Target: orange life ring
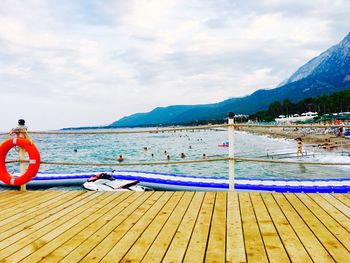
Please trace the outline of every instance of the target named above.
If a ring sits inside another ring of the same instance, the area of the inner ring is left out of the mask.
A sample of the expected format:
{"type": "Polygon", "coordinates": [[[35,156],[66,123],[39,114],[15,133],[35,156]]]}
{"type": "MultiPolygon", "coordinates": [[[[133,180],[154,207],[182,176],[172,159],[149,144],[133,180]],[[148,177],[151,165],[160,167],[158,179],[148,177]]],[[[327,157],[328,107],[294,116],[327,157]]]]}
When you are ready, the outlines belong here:
{"type": "Polygon", "coordinates": [[[39,169],[40,163],[40,154],[36,146],[31,140],[23,138],[13,138],[5,141],[0,145],[0,180],[4,182],[5,184],[19,186],[27,183],[33,179],[36,175],[39,169]],[[14,177],[7,171],[6,164],[6,157],[11,148],[16,147],[14,146],[18,146],[26,150],[28,154],[29,158],[29,164],[27,169],[25,173],[18,177],[14,177]]]}

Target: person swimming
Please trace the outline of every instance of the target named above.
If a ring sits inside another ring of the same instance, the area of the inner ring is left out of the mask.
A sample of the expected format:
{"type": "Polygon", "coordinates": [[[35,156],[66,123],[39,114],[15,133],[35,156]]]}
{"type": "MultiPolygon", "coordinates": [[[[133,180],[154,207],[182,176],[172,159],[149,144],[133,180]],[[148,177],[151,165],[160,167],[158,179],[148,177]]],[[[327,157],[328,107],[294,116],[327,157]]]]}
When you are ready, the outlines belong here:
{"type": "Polygon", "coordinates": [[[207,156],[204,152],[202,155],[202,159],[206,159],[207,157],[207,156]]]}
{"type": "Polygon", "coordinates": [[[122,162],[124,159],[122,155],[118,155],[120,156],[116,159],[120,162],[122,162]]]}
{"type": "Polygon", "coordinates": [[[182,152],[180,155],[181,158],[185,158],[187,156],[182,152]]]}

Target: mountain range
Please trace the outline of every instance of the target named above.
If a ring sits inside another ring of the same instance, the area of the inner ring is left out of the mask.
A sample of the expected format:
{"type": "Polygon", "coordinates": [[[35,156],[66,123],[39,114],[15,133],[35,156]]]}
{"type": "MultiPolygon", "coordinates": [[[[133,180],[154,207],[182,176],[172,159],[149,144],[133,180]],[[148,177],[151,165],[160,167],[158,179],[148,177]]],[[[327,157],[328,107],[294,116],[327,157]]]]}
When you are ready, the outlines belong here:
{"type": "Polygon", "coordinates": [[[119,120],[112,123],[107,127],[121,127],[144,126],[162,125],[181,124],[204,120],[225,119],[227,112],[233,112],[243,114],[251,114],[261,110],[265,110],[273,101],[281,101],[287,98],[293,102],[306,98],[319,96],[350,88],[350,32],[342,41],[328,49],[299,68],[296,72],[274,89],[264,89],[258,90],[248,96],[237,98],[231,98],[214,104],[192,105],[176,105],[165,107],[158,107],[149,112],[143,113],[138,113],[124,117],[119,120]]]}

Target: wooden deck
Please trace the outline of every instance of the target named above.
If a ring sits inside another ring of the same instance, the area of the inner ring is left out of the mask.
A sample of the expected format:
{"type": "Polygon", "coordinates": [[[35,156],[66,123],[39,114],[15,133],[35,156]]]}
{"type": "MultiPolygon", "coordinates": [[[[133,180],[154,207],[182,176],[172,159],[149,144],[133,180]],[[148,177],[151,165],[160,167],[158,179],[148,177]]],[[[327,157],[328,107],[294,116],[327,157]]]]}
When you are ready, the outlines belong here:
{"type": "Polygon", "coordinates": [[[161,262],[203,262],[269,262],[350,262],[350,195],[253,193],[173,192],[120,193],[71,191],[0,191],[0,262],[107,262],[161,262]]]}

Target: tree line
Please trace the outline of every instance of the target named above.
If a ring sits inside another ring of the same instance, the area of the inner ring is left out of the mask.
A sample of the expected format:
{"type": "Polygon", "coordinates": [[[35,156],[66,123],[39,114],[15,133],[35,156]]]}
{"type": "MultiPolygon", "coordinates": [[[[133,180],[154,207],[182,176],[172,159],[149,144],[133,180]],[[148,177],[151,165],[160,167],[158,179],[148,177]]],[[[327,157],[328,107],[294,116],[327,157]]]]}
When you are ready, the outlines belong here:
{"type": "Polygon", "coordinates": [[[300,114],[311,111],[314,112],[318,112],[319,116],[325,114],[340,112],[350,112],[350,89],[347,90],[336,92],[330,95],[326,95],[320,96],[313,98],[307,98],[295,103],[292,102],[287,98],[281,102],[280,101],[276,101],[270,104],[267,110],[260,111],[255,113],[250,116],[251,119],[255,119],[261,121],[265,121],[267,122],[274,121],[275,118],[281,115],[285,115],[300,114]]]}

